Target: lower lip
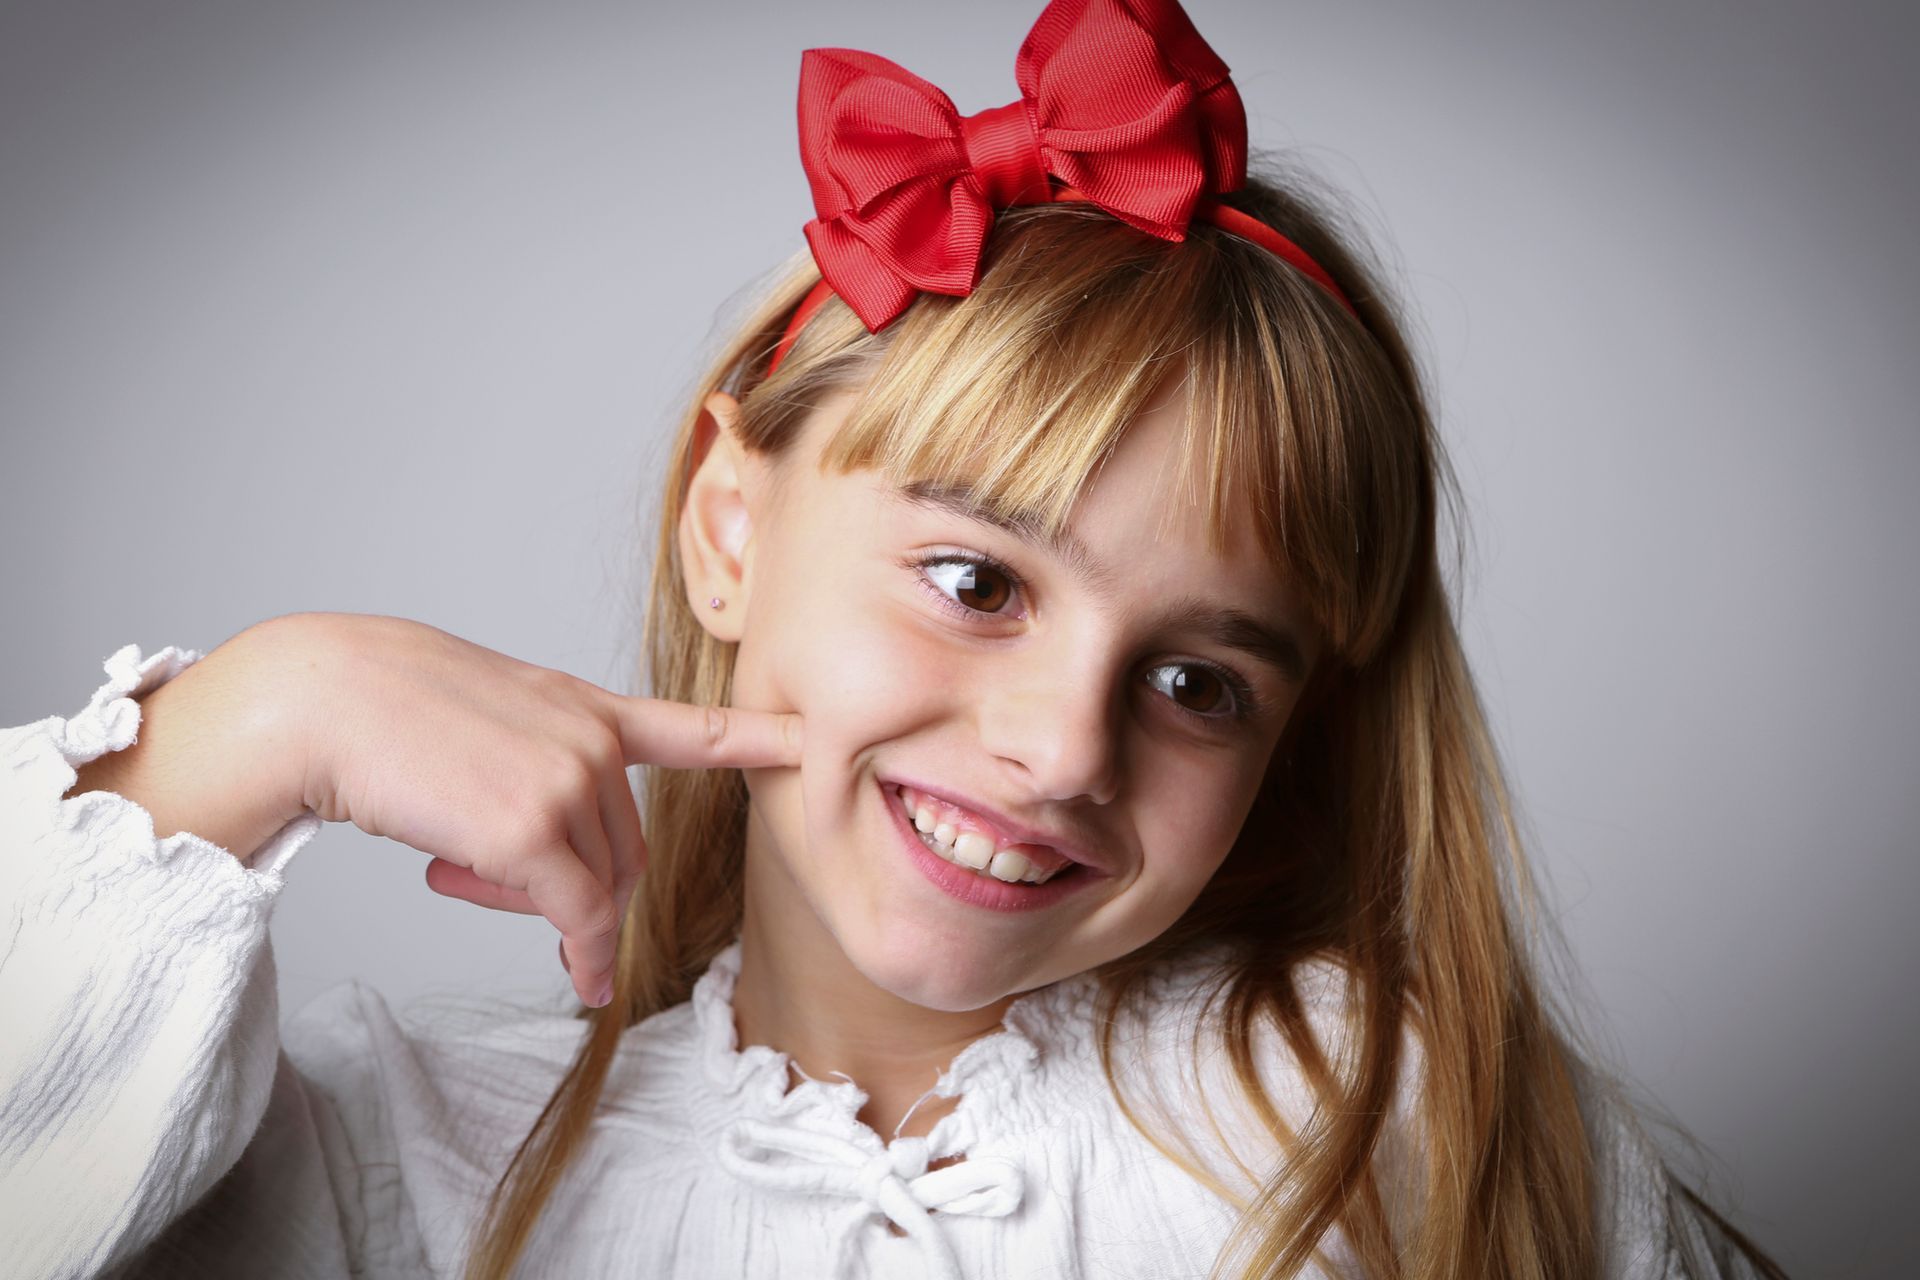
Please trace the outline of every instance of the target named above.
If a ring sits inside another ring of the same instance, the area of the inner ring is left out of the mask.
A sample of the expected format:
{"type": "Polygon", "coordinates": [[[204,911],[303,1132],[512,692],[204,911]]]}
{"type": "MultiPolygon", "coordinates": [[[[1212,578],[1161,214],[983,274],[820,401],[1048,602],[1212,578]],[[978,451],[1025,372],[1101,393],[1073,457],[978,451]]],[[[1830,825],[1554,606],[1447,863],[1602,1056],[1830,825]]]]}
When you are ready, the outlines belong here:
{"type": "Polygon", "coordinates": [[[924,842],[907,817],[898,797],[886,783],[879,784],[880,795],[908,856],[934,884],[955,899],[967,904],[998,911],[1019,912],[1043,909],[1067,899],[1099,876],[1088,867],[1078,864],[1040,884],[1008,883],[984,873],[976,873],[943,860],[924,842]]]}

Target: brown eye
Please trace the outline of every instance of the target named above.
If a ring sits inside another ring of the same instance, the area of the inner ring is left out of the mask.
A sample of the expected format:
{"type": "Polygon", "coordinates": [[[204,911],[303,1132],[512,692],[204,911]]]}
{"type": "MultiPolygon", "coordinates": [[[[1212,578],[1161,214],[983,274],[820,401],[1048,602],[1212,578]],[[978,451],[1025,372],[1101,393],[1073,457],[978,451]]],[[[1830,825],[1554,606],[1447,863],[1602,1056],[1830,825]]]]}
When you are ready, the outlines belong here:
{"type": "Polygon", "coordinates": [[[967,565],[956,586],[958,597],[963,604],[984,612],[997,612],[1011,596],[1011,589],[1003,577],[985,566],[967,565]]]}
{"type": "Polygon", "coordinates": [[[923,564],[923,574],[943,594],[969,610],[985,613],[996,613],[1009,602],[1013,594],[1013,586],[1005,574],[989,566],[958,559],[942,559],[923,564]]]}
{"type": "Polygon", "coordinates": [[[1237,710],[1234,694],[1227,684],[1216,674],[1204,666],[1188,664],[1177,664],[1158,668],[1149,677],[1149,682],[1159,689],[1179,707],[1193,714],[1208,717],[1228,715],[1237,710]],[[1171,672],[1171,678],[1159,678],[1161,672],[1171,672]]]}

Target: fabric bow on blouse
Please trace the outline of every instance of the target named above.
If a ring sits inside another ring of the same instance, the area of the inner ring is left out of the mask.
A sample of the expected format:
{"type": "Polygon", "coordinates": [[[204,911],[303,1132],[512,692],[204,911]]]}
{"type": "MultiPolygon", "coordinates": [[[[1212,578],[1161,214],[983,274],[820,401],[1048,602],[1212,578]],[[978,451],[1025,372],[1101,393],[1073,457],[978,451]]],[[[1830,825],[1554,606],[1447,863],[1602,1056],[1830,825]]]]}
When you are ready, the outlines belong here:
{"type": "Polygon", "coordinates": [[[839,1137],[741,1119],[726,1128],[718,1154],[722,1165],[740,1179],[772,1190],[843,1196],[855,1202],[841,1233],[834,1274],[846,1274],[858,1229],[877,1209],[920,1245],[930,1280],[962,1280],[960,1269],[939,1226],[928,1211],[1002,1218],[1018,1207],[1023,1191],[1021,1168],[1011,1160],[973,1156],[957,1164],[929,1172],[928,1141],[922,1137],[897,1138],[884,1150],[875,1154],[839,1137]]]}
{"type": "Polygon", "coordinates": [[[962,117],[944,92],[884,57],[853,49],[821,48],[803,52],[799,97],[801,153],[818,215],[804,230],[824,278],[873,333],[887,325],[923,290],[964,297],[978,283],[982,247],[997,208],[1049,198],[1050,174],[1064,181],[1069,191],[1143,231],[1169,241],[1182,241],[1198,200],[1243,186],[1247,149],[1244,108],[1226,67],[1173,0],[1053,0],[1037,19],[1018,52],[1015,76],[1022,95],[1013,103],[962,117]]]}

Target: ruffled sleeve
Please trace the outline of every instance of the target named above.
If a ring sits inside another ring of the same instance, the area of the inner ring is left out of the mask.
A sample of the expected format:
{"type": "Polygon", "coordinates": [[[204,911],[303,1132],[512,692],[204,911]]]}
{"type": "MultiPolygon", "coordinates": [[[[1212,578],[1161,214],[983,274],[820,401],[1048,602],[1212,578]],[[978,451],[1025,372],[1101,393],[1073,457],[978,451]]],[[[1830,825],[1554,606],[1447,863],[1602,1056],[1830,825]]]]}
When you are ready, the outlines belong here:
{"type": "MultiPolygon", "coordinates": [[[[258,1180],[251,1201],[295,1214],[277,1238],[298,1243],[298,1265],[255,1254],[252,1274],[344,1275],[342,1232],[325,1160],[326,1117],[280,1051],[275,967],[266,929],[286,864],[324,824],[310,812],[288,823],[244,865],[228,851],[188,831],[157,839],[150,813],[126,797],[104,790],[66,797],[79,765],[135,742],[142,714],[137,699],[204,656],[171,646],[145,658],[130,644],[106,659],[107,680],[79,713],[0,730],[0,1027],[0,1227],[10,1277],[96,1276],[130,1263],[216,1188],[240,1190],[229,1177],[265,1116],[271,1123],[250,1166],[258,1180]]],[[[192,1253],[192,1238],[175,1233],[176,1257],[192,1253]]]]}

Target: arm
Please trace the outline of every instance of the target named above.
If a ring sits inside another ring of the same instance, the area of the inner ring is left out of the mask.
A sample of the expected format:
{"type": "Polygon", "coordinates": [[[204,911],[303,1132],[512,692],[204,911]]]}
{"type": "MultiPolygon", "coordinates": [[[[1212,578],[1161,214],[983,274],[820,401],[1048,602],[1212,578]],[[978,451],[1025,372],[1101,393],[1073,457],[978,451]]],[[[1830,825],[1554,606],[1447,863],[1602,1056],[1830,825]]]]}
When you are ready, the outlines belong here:
{"type": "MultiPolygon", "coordinates": [[[[10,1276],[93,1276],[135,1254],[232,1170],[259,1125],[281,1074],[275,970],[266,930],[285,864],[320,829],[321,819],[306,813],[265,833],[245,864],[228,848],[186,829],[161,835],[142,804],[114,790],[71,791],[76,767],[134,744],[142,721],[140,698],[186,672],[202,655],[168,648],[145,659],[130,645],[106,660],[108,679],[80,714],[0,730],[0,1021],[0,1223],[10,1276]]],[[[153,750],[120,780],[141,795],[167,794],[156,782],[207,767],[177,765],[153,750]]],[[[244,804],[210,816],[210,826],[244,845],[265,821],[260,806],[244,804]]],[[[178,790],[160,808],[187,816],[205,801],[178,790]]],[[[228,791],[243,795],[244,770],[228,769],[228,791]]]]}

